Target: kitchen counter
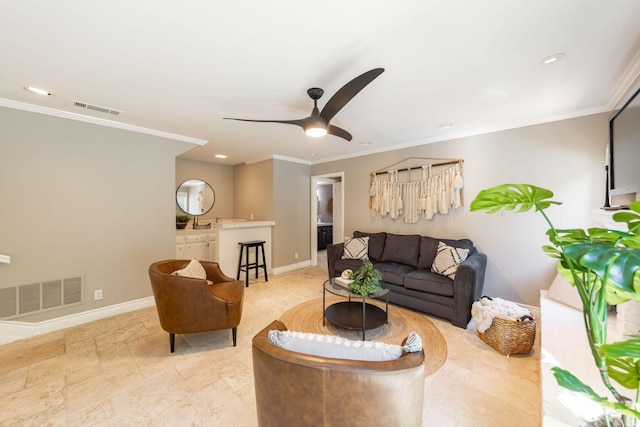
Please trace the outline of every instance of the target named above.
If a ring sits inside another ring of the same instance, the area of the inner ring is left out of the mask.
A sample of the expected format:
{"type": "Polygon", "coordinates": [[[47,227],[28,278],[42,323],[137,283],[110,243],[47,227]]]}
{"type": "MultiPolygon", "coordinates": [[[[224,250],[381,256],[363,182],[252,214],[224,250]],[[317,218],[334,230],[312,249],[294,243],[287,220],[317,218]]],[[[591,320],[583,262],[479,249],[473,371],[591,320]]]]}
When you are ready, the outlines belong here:
{"type": "MultiPolygon", "coordinates": [[[[239,242],[258,240],[266,241],[264,247],[266,260],[267,272],[271,275],[272,228],[275,224],[275,221],[224,221],[215,224],[216,235],[216,248],[217,260],[223,272],[228,276],[235,278],[237,273],[240,250],[239,242]]],[[[250,256],[253,261],[254,253],[252,250],[250,256]]],[[[251,271],[252,276],[256,271],[251,271]]]]}
{"type": "Polygon", "coordinates": [[[275,225],[275,221],[234,221],[232,222],[221,222],[213,224],[216,229],[228,229],[249,228],[271,226],[275,225]]]}

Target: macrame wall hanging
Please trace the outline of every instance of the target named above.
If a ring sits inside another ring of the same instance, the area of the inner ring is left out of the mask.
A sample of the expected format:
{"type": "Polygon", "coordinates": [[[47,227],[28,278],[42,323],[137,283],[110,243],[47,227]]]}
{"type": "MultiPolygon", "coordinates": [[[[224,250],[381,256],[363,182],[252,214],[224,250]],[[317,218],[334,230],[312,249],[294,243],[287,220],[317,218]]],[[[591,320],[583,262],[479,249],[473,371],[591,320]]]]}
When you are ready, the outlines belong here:
{"type": "Polygon", "coordinates": [[[409,158],[386,167],[371,174],[370,201],[370,211],[372,216],[389,217],[394,220],[402,219],[406,223],[415,223],[421,220],[432,220],[435,214],[446,215],[453,209],[457,209],[463,205],[461,190],[463,186],[462,171],[462,159],[409,158]],[[391,169],[399,164],[416,159],[433,161],[419,166],[391,169]]]}

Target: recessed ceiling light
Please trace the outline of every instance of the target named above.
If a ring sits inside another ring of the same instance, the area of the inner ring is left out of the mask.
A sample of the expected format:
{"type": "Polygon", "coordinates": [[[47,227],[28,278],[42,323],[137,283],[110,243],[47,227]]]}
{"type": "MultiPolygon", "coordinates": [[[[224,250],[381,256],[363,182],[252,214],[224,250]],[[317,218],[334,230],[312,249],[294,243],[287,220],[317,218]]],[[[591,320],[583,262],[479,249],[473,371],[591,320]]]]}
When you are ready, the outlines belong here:
{"type": "Polygon", "coordinates": [[[215,155],[216,159],[217,158],[223,159],[228,157],[227,155],[219,154],[215,155]]]}
{"type": "Polygon", "coordinates": [[[455,125],[452,123],[444,123],[437,126],[440,129],[448,129],[453,127],[455,125]]]}
{"type": "Polygon", "coordinates": [[[366,146],[371,145],[371,142],[360,142],[359,145],[366,146]]]}
{"type": "Polygon", "coordinates": [[[558,53],[551,55],[544,58],[539,62],[543,65],[548,65],[556,62],[563,58],[566,55],[563,53],[558,53]]]}
{"type": "Polygon", "coordinates": [[[40,88],[29,86],[25,86],[24,89],[33,93],[44,96],[53,96],[53,94],[52,93],[40,88]]]}

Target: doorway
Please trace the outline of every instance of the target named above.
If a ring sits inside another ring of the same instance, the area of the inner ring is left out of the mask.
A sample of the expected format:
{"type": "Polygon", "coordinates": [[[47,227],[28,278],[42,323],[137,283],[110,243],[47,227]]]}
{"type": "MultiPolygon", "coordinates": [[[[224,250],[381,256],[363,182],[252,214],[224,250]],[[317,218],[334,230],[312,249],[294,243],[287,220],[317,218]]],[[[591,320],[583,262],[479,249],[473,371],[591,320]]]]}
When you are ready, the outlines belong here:
{"type": "MultiPolygon", "coordinates": [[[[321,228],[321,232],[326,230],[330,226],[332,243],[339,243],[344,241],[344,172],[330,174],[312,176],[311,195],[311,265],[317,265],[318,263],[319,223],[321,228]]],[[[327,238],[324,233],[322,239],[327,238]]]]}

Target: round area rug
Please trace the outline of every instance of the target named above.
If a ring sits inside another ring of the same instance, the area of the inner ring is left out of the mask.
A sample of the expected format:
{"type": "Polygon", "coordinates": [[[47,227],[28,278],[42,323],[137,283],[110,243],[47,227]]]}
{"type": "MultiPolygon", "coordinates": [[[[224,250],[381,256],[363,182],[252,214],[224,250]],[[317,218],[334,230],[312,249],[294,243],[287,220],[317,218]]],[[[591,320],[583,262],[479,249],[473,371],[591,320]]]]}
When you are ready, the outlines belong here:
{"type": "MultiPolygon", "coordinates": [[[[389,323],[380,327],[366,331],[366,339],[400,345],[410,332],[415,331],[422,338],[425,357],[425,371],[428,376],[437,371],[445,362],[447,355],[446,341],[438,329],[429,319],[422,315],[393,305],[389,305],[389,323]]],[[[335,335],[354,340],[362,340],[361,331],[347,330],[336,326],[327,320],[323,327],[322,299],[319,298],[302,303],[286,311],[279,320],[283,322],[289,330],[304,332],[335,335]]],[[[334,297],[328,297],[326,306],[346,299],[334,297]]],[[[378,301],[367,301],[384,309],[384,302],[378,301]]]]}

